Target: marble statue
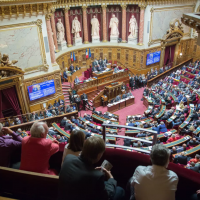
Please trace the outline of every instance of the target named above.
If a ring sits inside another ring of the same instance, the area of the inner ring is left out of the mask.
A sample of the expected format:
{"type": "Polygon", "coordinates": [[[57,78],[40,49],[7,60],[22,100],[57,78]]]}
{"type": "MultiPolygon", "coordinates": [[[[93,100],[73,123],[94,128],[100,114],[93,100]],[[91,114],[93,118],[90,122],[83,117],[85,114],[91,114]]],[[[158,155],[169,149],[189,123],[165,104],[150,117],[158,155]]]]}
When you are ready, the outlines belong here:
{"type": "Polygon", "coordinates": [[[118,21],[117,16],[116,18],[114,14],[113,14],[111,19],[110,20],[109,28],[111,28],[111,31],[110,36],[119,36],[119,32],[118,28],[119,20],[118,21]]]}
{"type": "Polygon", "coordinates": [[[99,36],[99,22],[95,15],[94,15],[92,19],[91,20],[92,29],[91,34],[93,36],[99,36]]]}
{"type": "Polygon", "coordinates": [[[81,30],[80,22],[79,22],[77,17],[76,16],[72,22],[72,33],[74,33],[74,37],[76,38],[80,38],[80,33],[79,33],[81,30]]]}
{"type": "Polygon", "coordinates": [[[134,16],[133,14],[129,22],[129,30],[130,34],[129,37],[133,38],[137,37],[137,30],[138,28],[136,18],[134,16]]]}
{"type": "Polygon", "coordinates": [[[56,24],[57,30],[57,42],[60,43],[64,41],[65,41],[65,32],[63,24],[61,21],[61,19],[58,19],[57,26],[56,24]]]}

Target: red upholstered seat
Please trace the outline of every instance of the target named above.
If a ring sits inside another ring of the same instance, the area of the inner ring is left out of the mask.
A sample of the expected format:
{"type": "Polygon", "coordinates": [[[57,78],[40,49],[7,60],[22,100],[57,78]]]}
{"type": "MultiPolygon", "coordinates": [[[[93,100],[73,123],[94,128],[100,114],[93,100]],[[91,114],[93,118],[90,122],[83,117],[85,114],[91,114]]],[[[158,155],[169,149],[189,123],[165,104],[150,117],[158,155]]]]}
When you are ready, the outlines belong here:
{"type": "Polygon", "coordinates": [[[86,79],[90,78],[90,76],[89,73],[90,75],[89,71],[84,71],[84,76],[86,79]]]}
{"type": "Polygon", "coordinates": [[[112,60],[109,60],[109,62],[112,66],[112,60]]]}

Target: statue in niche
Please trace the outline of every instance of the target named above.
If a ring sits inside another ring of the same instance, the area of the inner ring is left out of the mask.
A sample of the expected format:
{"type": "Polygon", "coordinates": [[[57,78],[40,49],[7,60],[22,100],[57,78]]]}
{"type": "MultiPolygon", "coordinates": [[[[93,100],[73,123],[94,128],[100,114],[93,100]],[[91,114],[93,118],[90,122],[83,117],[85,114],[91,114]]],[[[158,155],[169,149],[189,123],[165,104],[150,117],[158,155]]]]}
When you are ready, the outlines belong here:
{"type": "Polygon", "coordinates": [[[130,35],[127,37],[136,38],[137,36],[137,30],[138,28],[136,18],[134,16],[133,14],[129,22],[129,29],[130,35]]]}
{"type": "Polygon", "coordinates": [[[99,22],[95,15],[94,15],[92,19],[91,18],[92,31],[91,35],[94,36],[98,36],[99,38],[99,22]]]}
{"type": "Polygon", "coordinates": [[[15,60],[9,61],[9,57],[8,54],[3,54],[3,56],[2,58],[0,53],[0,56],[1,66],[7,66],[12,67],[16,67],[16,65],[13,65],[19,61],[15,60]]]}
{"type": "Polygon", "coordinates": [[[64,41],[65,41],[65,32],[63,24],[61,21],[61,19],[58,19],[57,26],[56,24],[57,30],[57,42],[60,43],[64,41]]]}
{"type": "Polygon", "coordinates": [[[77,15],[72,22],[72,33],[74,33],[74,37],[76,38],[80,38],[80,33],[79,33],[81,30],[80,22],[78,20],[77,15]]]}
{"type": "Polygon", "coordinates": [[[111,28],[111,31],[110,36],[119,36],[119,32],[118,28],[119,20],[118,21],[117,16],[116,18],[114,14],[113,14],[111,19],[110,20],[109,28],[111,28]]]}

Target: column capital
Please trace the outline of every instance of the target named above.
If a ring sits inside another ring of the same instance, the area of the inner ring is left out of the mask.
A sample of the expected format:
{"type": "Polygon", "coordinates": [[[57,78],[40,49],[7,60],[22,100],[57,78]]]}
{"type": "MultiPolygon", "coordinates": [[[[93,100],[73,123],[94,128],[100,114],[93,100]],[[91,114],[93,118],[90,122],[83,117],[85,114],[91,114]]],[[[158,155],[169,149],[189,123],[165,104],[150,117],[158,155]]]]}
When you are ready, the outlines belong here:
{"type": "Polygon", "coordinates": [[[100,6],[104,9],[106,9],[107,5],[105,4],[100,6]]]}
{"type": "Polygon", "coordinates": [[[68,12],[70,9],[70,7],[66,7],[65,9],[64,7],[64,13],[68,13],[68,12]]]}
{"type": "Polygon", "coordinates": [[[123,8],[121,9],[126,9],[127,5],[125,4],[120,6],[123,8]]]}
{"type": "Polygon", "coordinates": [[[47,13],[45,16],[45,18],[46,20],[50,20],[52,15],[52,13],[47,13]]]}
{"type": "Polygon", "coordinates": [[[88,9],[87,8],[87,5],[83,5],[82,8],[84,10],[88,9]]]}
{"type": "Polygon", "coordinates": [[[137,5],[139,6],[141,10],[145,10],[146,6],[146,4],[141,4],[137,5]]]}
{"type": "Polygon", "coordinates": [[[55,8],[51,8],[52,15],[53,14],[54,14],[56,9],[55,8]]]}

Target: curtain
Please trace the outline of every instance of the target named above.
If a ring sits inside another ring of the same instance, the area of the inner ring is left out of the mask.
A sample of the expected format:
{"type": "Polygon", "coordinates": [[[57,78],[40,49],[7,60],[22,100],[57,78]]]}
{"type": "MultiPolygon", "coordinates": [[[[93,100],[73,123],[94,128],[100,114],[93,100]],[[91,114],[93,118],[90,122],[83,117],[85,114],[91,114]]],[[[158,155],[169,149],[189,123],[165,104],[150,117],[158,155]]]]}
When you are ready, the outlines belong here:
{"type": "Polygon", "coordinates": [[[67,41],[66,37],[66,33],[65,20],[64,13],[63,9],[57,9],[59,10],[56,9],[54,16],[55,22],[55,27],[57,32],[57,30],[56,25],[58,21],[58,19],[61,19],[61,23],[62,22],[65,29],[65,40],[67,41]]]}
{"type": "Polygon", "coordinates": [[[2,92],[0,90],[0,118],[3,118],[4,117],[2,111],[3,110],[2,103],[2,92]]]}
{"type": "Polygon", "coordinates": [[[170,63],[172,67],[173,65],[174,58],[175,50],[175,46],[177,45],[173,45],[171,46],[170,47],[170,63]]]}
{"type": "Polygon", "coordinates": [[[170,46],[168,46],[165,48],[165,52],[164,63],[165,67],[169,62],[170,58],[170,46]]]}
{"type": "Polygon", "coordinates": [[[136,19],[138,28],[137,32],[138,32],[137,38],[138,36],[138,41],[136,42],[139,42],[139,31],[140,15],[140,10],[138,5],[128,5],[126,9],[126,39],[128,42],[128,35],[130,34],[129,29],[129,22],[133,14],[136,19]]]}
{"type": "Polygon", "coordinates": [[[103,19],[102,10],[100,6],[96,7],[91,7],[87,8],[87,20],[88,34],[88,38],[89,42],[92,42],[91,30],[92,28],[91,24],[91,20],[93,17],[95,15],[99,22],[100,26],[100,31],[99,33],[100,37],[100,41],[102,40],[103,36],[103,21],[102,21],[103,19]]]}
{"type": "Polygon", "coordinates": [[[110,40],[110,33],[111,29],[109,28],[110,20],[111,19],[113,14],[115,14],[115,18],[116,16],[119,21],[118,27],[119,33],[119,38],[123,37],[122,36],[122,27],[121,29],[122,25],[122,9],[120,5],[114,5],[110,6],[111,5],[107,6],[106,20],[107,30],[107,38],[109,42],[110,40]]]}
{"type": "Polygon", "coordinates": [[[81,32],[78,33],[80,33],[80,37],[82,37],[82,41],[84,41],[84,40],[83,36],[84,38],[83,32],[84,34],[83,29],[83,21],[82,12],[82,8],[80,7],[72,8],[72,6],[68,12],[69,16],[69,20],[71,35],[71,41],[73,45],[73,40],[74,34],[72,34],[72,23],[73,19],[77,16],[78,20],[80,23],[81,28],[81,32]]]}
{"type": "Polygon", "coordinates": [[[12,87],[7,89],[2,90],[2,94],[6,97],[7,100],[11,105],[16,114],[18,115],[22,114],[20,113],[20,109],[19,105],[18,100],[15,89],[16,88],[12,87]]]}

